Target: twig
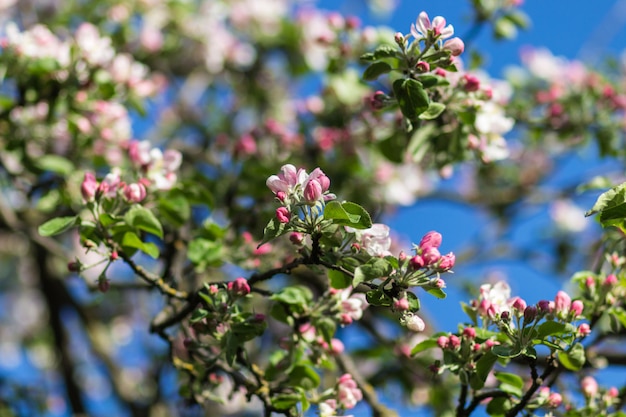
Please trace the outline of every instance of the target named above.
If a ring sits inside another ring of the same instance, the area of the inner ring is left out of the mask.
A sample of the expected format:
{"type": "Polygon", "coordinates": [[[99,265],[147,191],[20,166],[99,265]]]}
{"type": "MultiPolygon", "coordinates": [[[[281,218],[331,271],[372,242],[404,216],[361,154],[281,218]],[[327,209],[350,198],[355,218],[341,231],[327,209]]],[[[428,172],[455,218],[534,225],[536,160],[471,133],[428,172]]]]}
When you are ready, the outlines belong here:
{"type": "Polygon", "coordinates": [[[138,276],[151,285],[158,288],[161,293],[170,297],[178,299],[187,299],[190,295],[186,292],[177,290],[165,282],[161,276],[151,273],[141,266],[136,264],[127,254],[122,251],[118,251],[119,256],[125,261],[138,276]]]}

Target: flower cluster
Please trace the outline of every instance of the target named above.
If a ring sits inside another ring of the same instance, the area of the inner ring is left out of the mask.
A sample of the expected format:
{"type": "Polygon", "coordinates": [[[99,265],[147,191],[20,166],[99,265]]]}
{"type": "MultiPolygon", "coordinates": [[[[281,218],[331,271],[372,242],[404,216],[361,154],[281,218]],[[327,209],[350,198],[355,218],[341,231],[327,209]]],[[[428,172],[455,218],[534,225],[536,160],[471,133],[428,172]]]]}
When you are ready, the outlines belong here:
{"type": "Polygon", "coordinates": [[[281,172],[277,175],[272,175],[267,179],[266,184],[275,195],[282,205],[276,211],[276,217],[280,223],[289,223],[295,210],[299,208],[306,216],[307,212],[303,206],[314,207],[323,206],[325,202],[337,198],[334,194],[329,193],[330,180],[323,172],[320,168],[316,168],[309,174],[302,168],[296,169],[295,165],[287,164],[281,167],[281,172]]]}
{"type": "Polygon", "coordinates": [[[122,180],[123,172],[119,167],[115,167],[106,175],[102,181],[98,182],[93,172],[86,172],[81,187],[82,198],[87,202],[97,200],[101,197],[115,198],[120,192],[129,203],[139,203],[146,198],[148,189],[161,190],[168,190],[173,187],[177,179],[176,172],[181,165],[182,159],[180,152],[171,149],[164,152],[157,148],[151,148],[149,142],[130,142],[128,153],[129,158],[137,171],[135,175],[139,177],[135,182],[127,183],[122,180]]]}

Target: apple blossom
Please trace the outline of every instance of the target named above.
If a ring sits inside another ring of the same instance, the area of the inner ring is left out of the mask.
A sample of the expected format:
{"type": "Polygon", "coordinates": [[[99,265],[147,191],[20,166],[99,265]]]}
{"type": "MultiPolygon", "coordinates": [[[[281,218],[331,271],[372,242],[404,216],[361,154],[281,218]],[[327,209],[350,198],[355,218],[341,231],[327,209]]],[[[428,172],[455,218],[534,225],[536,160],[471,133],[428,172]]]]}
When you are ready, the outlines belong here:
{"type": "Polygon", "coordinates": [[[354,408],[358,402],[362,400],[363,396],[361,391],[358,387],[356,383],[350,374],[344,374],[339,378],[337,388],[337,400],[344,408],[349,409],[354,408]]]}
{"type": "Polygon", "coordinates": [[[411,35],[416,39],[428,38],[432,35],[432,39],[446,39],[450,37],[454,34],[454,29],[452,25],[446,25],[446,20],[441,16],[436,16],[431,22],[427,13],[422,11],[419,15],[415,23],[411,25],[411,35]]]}

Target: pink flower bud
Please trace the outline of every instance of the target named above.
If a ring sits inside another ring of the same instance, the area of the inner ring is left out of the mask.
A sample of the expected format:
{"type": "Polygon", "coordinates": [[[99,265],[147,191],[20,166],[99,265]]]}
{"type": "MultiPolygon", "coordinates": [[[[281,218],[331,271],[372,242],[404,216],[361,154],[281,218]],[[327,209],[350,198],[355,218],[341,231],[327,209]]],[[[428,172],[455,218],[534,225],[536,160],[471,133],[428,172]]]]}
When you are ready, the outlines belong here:
{"type": "Polygon", "coordinates": [[[449,338],[445,336],[439,336],[436,341],[437,345],[442,349],[446,349],[448,347],[449,343],[449,338]]]}
{"type": "Polygon", "coordinates": [[[114,261],[118,259],[119,257],[119,256],[118,252],[114,250],[115,251],[112,251],[109,258],[110,258],[110,260],[114,261]]]}
{"type": "Polygon", "coordinates": [[[409,263],[412,269],[417,270],[423,268],[425,265],[424,259],[420,255],[416,255],[410,259],[409,263]]]}
{"type": "Polygon", "coordinates": [[[228,283],[227,289],[234,295],[239,296],[244,296],[250,293],[250,287],[248,284],[246,279],[242,277],[238,277],[233,281],[228,283]]]}
{"type": "Polygon", "coordinates": [[[491,339],[487,339],[484,343],[484,345],[487,351],[488,350],[492,348],[492,347],[496,345],[496,343],[495,341],[491,339]]]}
{"type": "Polygon", "coordinates": [[[280,223],[289,223],[291,217],[289,211],[286,207],[280,207],[276,209],[276,216],[280,223]]]}
{"type": "Polygon", "coordinates": [[[400,298],[402,299],[395,300],[394,303],[394,308],[399,311],[405,311],[409,309],[409,302],[407,298],[400,298]]]}
{"type": "Polygon", "coordinates": [[[591,376],[587,376],[582,379],[581,383],[581,387],[582,391],[587,398],[590,398],[595,397],[598,391],[598,385],[597,381],[591,376]]]}
{"type": "Polygon", "coordinates": [[[474,92],[479,90],[480,88],[480,80],[475,76],[470,74],[466,74],[463,76],[464,84],[464,88],[466,92],[474,92]]]}
{"type": "Polygon", "coordinates": [[[456,37],[448,40],[443,44],[443,49],[446,50],[450,51],[452,56],[457,56],[461,55],[464,51],[465,46],[463,41],[460,38],[456,37]]]}
{"type": "Polygon", "coordinates": [[[551,313],[552,311],[551,305],[550,301],[546,300],[540,300],[537,304],[538,310],[542,313],[551,313]]]}
{"type": "Polygon", "coordinates": [[[398,256],[398,260],[401,262],[404,262],[407,258],[407,256],[404,251],[401,251],[398,256]]]}
{"type": "Polygon", "coordinates": [[[441,272],[445,272],[450,270],[454,267],[456,259],[454,253],[451,252],[441,257],[437,269],[441,272]]]}
{"type": "Polygon", "coordinates": [[[438,248],[440,247],[442,240],[442,235],[435,231],[431,231],[424,235],[419,244],[420,249],[423,251],[431,247],[438,248]]]}
{"type": "Polygon", "coordinates": [[[405,42],[405,38],[403,34],[399,32],[396,32],[394,36],[394,40],[399,46],[403,46],[405,42]]]}
{"type": "Polygon", "coordinates": [[[312,180],[307,182],[305,186],[303,195],[306,202],[311,204],[318,201],[322,195],[322,185],[316,180],[312,180]]]}
{"type": "Polygon", "coordinates": [[[469,339],[474,339],[476,336],[476,329],[472,327],[466,327],[463,331],[463,336],[464,336],[469,339]]]}
{"type": "Polygon", "coordinates": [[[578,326],[577,333],[580,336],[586,336],[590,334],[591,333],[591,329],[588,323],[582,323],[578,326]]]}
{"type": "Polygon", "coordinates": [[[68,263],[67,267],[69,272],[80,272],[82,268],[82,263],[81,265],[80,261],[73,261],[68,263]]]}
{"type": "Polygon", "coordinates": [[[556,408],[560,406],[562,402],[562,398],[561,394],[553,392],[548,396],[547,402],[548,406],[552,408],[556,408]]]}
{"type": "Polygon", "coordinates": [[[134,183],[125,186],[124,191],[124,195],[127,201],[131,203],[138,203],[145,199],[147,194],[146,189],[143,184],[139,183],[134,183]]]}
{"type": "Polygon", "coordinates": [[[426,265],[429,266],[437,263],[441,257],[439,250],[435,247],[430,247],[422,253],[422,257],[426,265]]]}
{"type": "Polygon", "coordinates": [[[416,64],[416,68],[418,72],[423,73],[428,72],[430,69],[430,64],[427,62],[423,61],[420,61],[416,64]]]}
{"type": "Polygon", "coordinates": [[[613,274],[611,274],[607,276],[604,282],[604,285],[608,287],[611,287],[617,284],[618,280],[616,276],[613,274]]]}
{"type": "Polygon", "coordinates": [[[607,395],[611,398],[617,398],[619,394],[619,392],[617,388],[616,387],[612,387],[607,391],[607,395]]]}
{"type": "Polygon", "coordinates": [[[461,340],[458,336],[454,335],[451,335],[449,338],[449,346],[454,349],[458,348],[461,344],[461,340]]]}
{"type": "Polygon", "coordinates": [[[536,319],[538,311],[536,306],[527,306],[524,310],[524,322],[526,323],[530,323],[536,319]]]}
{"type": "Polygon", "coordinates": [[[302,233],[298,232],[293,232],[289,235],[289,239],[293,245],[301,245],[304,240],[304,236],[302,233]]]}
{"type": "Polygon", "coordinates": [[[554,302],[556,315],[563,316],[568,314],[571,306],[571,298],[566,292],[562,291],[558,291],[554,302]]]}
{"type": "Polygon", "coordinates": [[[338,355],[344,352],[345,348],[345,347],[342,341],[338,339],[333,338],[332,340],[331,338],[331,343],[329,349],[331,354],[336,355],[338,355]]]}
{"type": "Polygon", "coordinates": [[[585,286],[590,289],[594,287],[595,285],[595,281],[594,277],[590,276],[588,276],[585,281],[585,286]]]}
{"type": "Polygon", "coordinates": [[[527,306],[527,304],[524,299],[523,299],[519,297],[515,297],[515,298],[511,306],[519,312],[523,313],[525,310],[527,306]]]}
{"type": "Polygon", "coordinates": [[[571,306],[570,311],[573,315],[575,317],[581,316],[584,308],[584,303],[580,300],[576,300],[572,302],[571,306]]]}
{"type": "Polygon", "coordinates": [[[98,183],[93,172],[85,172],[84,179],[81,185],[81,193],[85,201],[91,201],[93,200],[98,189],[98,183]]]}

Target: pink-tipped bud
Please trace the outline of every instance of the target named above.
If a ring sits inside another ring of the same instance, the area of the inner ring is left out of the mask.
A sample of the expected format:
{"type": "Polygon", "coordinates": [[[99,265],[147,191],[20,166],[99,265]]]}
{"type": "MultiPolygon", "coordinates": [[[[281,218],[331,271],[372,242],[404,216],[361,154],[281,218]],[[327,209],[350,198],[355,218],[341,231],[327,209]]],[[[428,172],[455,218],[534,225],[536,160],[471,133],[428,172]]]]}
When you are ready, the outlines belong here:
{"type": "Polygon", "coordinates": [[[409,263],[412,269],[417,270],[422,268],[425,266],[425,262],[421,255],[416,255],[410,259],[409,263]]]}
{"type": "Polygon", "coordinates": [[[463,76],[464,84],[464,88],[466,92],[474,92],[479,90],[480,88],[480,80],[475,76],[470,74],[466,74],[463,76]]]}
{"type": "Polygon", "coordinates": [[[450,51],[452,56],[457,56],[461,55],[464,51],[465,46],[463,41],[460,38],[456,37],[448,40],[443,44],[443,49],[446,50],[450,51]]]}
{"type": "Polygon", "coordinates": [[[558,291],[555,297],[554,303],[556,315],[563,316],[568,314],[571,306],[571,298],[566,292],[562,291],[558,291]]]}
{"type": "Polygon", "coordinates": [[[81,193],[84,200],[88,202],[93,200],[97,192],[99,186],[94,174],[95,173],[89,172],[85,172],[84,179],[81,185],[81,193]]]}
{"type": "Polygon", "coordinates": [[[594,277],[590,276],[587,276],[585,280],[585,286],[590,289],[594,287],[595,287],[595,281],[594,277]]]}
{"type": "Polygon", "coordinates": [[[581,383],[581,387],[582,391],[587,398],[591,398],[596,396],[598,391],[598,384],[596,380],[592,377],[591,376],[587,376],[582,379],[581,383]]]}
{"type": "Polygon", "coordinates": [[[577,330],[577,334],[580,336],[586,336],[590,334],[591,333],[591,329],[589,324],[587,323],[582,323],[578,326],[577,330]]]}
{"type": "Polygon", "coordinates": [[[290,214],[289,210],[285,207],[280,207],[276,209],[276,216],[280,223],[289,223],[290,219],[290,214]]]}
{"type": "Polygon", "coordinates": [[[454,335],[450,335],[449,340],[449,346],[454,349],[458,348],[461,344],[461,340],[458,336],[454,335]]]}
{"type": "Polygon", "coordinates": [[[527,306],[527,304],[524,299],[523,299],[519,297],[515,297],[515,298],[511,306],[519,312],[523,313],[525,310],[527,306]]]}
{"type": "Polygon", "coordinates": [[[509,311],[502,311],[500,315],[500,319],[504,321],[509,321],[510,319],[510,315],[509,311]]]}
{"type": "Polygon", "coordinates": [[[449,343],[449,338],[445,336],[439,336],[436,341],[437,345],[442,349],[446,349],[448,347],[449,343]]]}
{"type": "Polygon", "coordinates": [[[469,339],[474,339],[476,336],[476,329],[472,327],[465,327],[463,331],[463,336],[469,339]]]}
{"type": "Polygon", "coordinates": [[[524,310],[524,322],[526,323],[530,323],[535,320],[536,316],[537,318],[538,311],[537,307],[533,306],[527,306],[524,310]]]}
{"type": "Polygon", "coordinates": [[[233,281],[228,283],[228,290],[234,295],[240,296],[244,296],[250,293],[250,287],[245,278],[239,277],[233,281]]]}
{"type": "Polygon", "coordinates": [[[420,249],[423,251],[431,247],[438,248],[440,247],[442,240],[442,235],[435,231],[431,231],[424,235],[419,244],[420,249]]]}
{"type": "Polygon", "coordinates": [[[608,287],[611,287],[617,284],[618,280],[616,276],[613,274],[611,274],[607,276],[604,282],[604,285],[608,287]]]}
{"type": "Polygon", "coordinates": [[[450,252],[447,254],[442,256],[439,261],[437,269],[441,272],[445,272],[450,270],[454,267],[456,259],[454,253],[450,252]]]}
{"type": "Polygon", "coordinates": [[[408,310],[410,306],[407,298],[401,298],[394,301],[394,308],[399,311],[404,311],[408,310]]]}
{"type": "Polygon", "coordinates": [[[404,251],[401,251],[398,256],[398,260],[401,262],[404,262],[407,258],[407,256],[404,251]]]}
{"type": "Polygon", "coordinates": [[[110,260],[113,261],[117,260],[119,257],[119,255],[117,251],[113,250],[110,255],[110,260]]]}
{"type": "Polygon", "coordinates": [[[333,338],[331,341],[329,348],[330,353],[334,355],[338,355],[344,352],[345,348],[345,347],[342,341],[338,339],[333,338]]]}
{"type": "Polygon", "coordinates": [[[617,388],[616,387],[612,387],[607,391],[607,395],[611,398],[617,398],[619,394],[619,392],[617,388]]]}
{"type": "Polygon", "coordinates": [[[399,32],[396,32],[394,36],[394,40],[396,43],[397,44],[402,47],[405,43],[405,38],[403,34],[399,32]]]}
{"type": "Polygon", "coordinates": [[[562,402],[562,398],[561,394],[553,392],[548,396],[547,402],[548,406],[552,408],[556,408],[560,406],[562,402]]]}
{"type": "Polygon", "coordinates": [[[570,311],[573,315],[575,317],[581,316],[584,308],[584,303],[580,300],[576,300],[572,302],[570,309],[570,311]]]}
{"type": "Polygon", "coordinates": [[[147,194],[146,189],[144,185],[140,183],[134,183],[125,186],[124,191],[124,195],[127,201],[131,203],[138,203],[145,199],[147,194]]]}
{"type": "Polygon", "coordinates": [[[551,313],[552,311],[550,301],[546,300],[540,300],[537,304],[538,310],[542,313],[551,313]]]}
{"type": "Polygon", "coordinates": [[[286,198],[286,193],[283,191],[277,191],[276,194],[277,199],[282,202],[284,202],[286,198]]]}
{"type": "Polygon", "coordinates": [[[304,189],[304,193],[303,193],[306,203],[313,204],[319,200],[322,195],[323,191],[322,184],[317,180],[311,180],[307,182],[307,183],[304,189]]]}
{"type": "Polygon", "coordinates": [[[416,68],[418,72],[423,73],[430,71],[430,65],[428,62],[424,61],[420,61],[416,64],[416,68]]]}
{"type": "Polygon", "coordinates": [[[293,232],[289,235],[289,239],[293,245],[301,245],[304,240],[304,236],[302,233],[298,232],[293,232]]]}
{"type": "Polygon", "coordinates": [[[440,260],[441,256],[438,249],[435,247],[430,247],[422,253],[422,257],[424,261],[427,266],[430,266],[435,264],[440,260]]]}
{"type": "Polygon", "coordinates": [[[82,268],[82,266],[81,262],[77,260],[78,261],[72,261],[67,264],[68,271],[73,272],[80,272],[82,268]]]}

